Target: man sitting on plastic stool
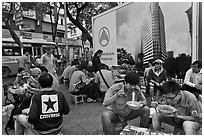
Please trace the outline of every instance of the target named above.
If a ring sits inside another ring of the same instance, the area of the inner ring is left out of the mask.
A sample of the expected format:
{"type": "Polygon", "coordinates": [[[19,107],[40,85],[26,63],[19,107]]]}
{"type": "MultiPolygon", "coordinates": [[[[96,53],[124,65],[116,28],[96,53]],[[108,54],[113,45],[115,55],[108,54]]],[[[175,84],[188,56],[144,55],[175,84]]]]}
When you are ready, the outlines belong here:
{"type": "MultiPolygon", "coordinates": [[[[119,122],[126,123],[126,122],[136,118],[138,117],[142,118],[140,120],[140,127],[148,128],[149,127],[149,123],[150,109],[145,105],[146,103],[146,99],[142,92],[141,91],[138,85],[140,80],[139,75],[133,72],[130,72],[126,74],[125,79],[125,83],[118,83],[111,86],[106,93],[105,96],[104,100],[103,105],[106,106],[106,110],[103,113],[101,118],[102,122],[103,131],[105,135],[117,134],[116,133],[114,124],[119,122]],[[135,101],[140,102],[141,102],[142,106],[136,109],[131,108],[126,104],[127,102],[132,100],[133,96],[132,93],[135,92],[135,101]]],[[[125,125],[124,123],[123,128],[125,125]]]]}

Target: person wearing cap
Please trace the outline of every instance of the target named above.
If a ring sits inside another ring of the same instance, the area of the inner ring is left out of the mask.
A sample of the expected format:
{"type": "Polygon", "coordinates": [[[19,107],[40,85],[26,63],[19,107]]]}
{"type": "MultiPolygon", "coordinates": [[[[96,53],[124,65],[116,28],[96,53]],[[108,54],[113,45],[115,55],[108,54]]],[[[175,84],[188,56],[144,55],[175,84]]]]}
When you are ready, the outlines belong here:
{"type": "Polygon", "coordinates": [[[53,78],[52,89],[57,90],[59,89],[59,84],[57,78],[51,73],[49,73],[47,69],[45,68],[47,67],[42,66],[36,67],[32,69],[31,70],[31,78],[28,80],[31,80],[27,82],[31,84],[28,84],[28,89],[31,91],[35,92],[39,92],[40,90],[38,80],[39,77],[42,73],[47,72],[52,75],[53,78]],[[33,86],[35,85],[38,87],[33,86]]]}
{"type": "Polygon", "coordinates": [[[58,76],[56,72],[56,68],[55,59],[51,52],[53,50],[49,47],[48,47],[45,54],[43,54],[40,60],[40,64],[41,64],[47,68],[48,72],[52,73],[58,80],[58,76]]]}
{"type": "Polygon", "coordinates": [[[169,112],[168,114],[161,113],[162,109],[157,108],[158,111],[153,114],[152,119],[153,130],[157,131],[160,130],[163,122],[170,125],[174,127],[174,130],[181,129],[185,130],[184,131],[185,135],[196,135],[199,131],[201,129],[202,123],[202,108],[201,108],[199,103],[196,98],[193,94],[187,91],[184,91],[180,90],[180,85],[171,79],[170,81],[166,81],[162,86],[164,94],[162,96],[160,100],[161,103],[164,104],[169,105],[174,107],[176,111],[172,111],[174,113],[169,112]]]}
{"type": "Polygon", "coordinates": [[[198,60],[193,62],[191,67],[186,73],[184,80],[184,84],[183,84],[181,89],[184,90],[186,90],[192,93],[198,98],[199,98],[199,96],[202,92],[202,84],[198,84],[202,81],[199,82],[197,79],[198,76],[203,74],[199,73],[201,72],[202,66],[202,62],[198,60]]]}
{"type": "Polygon", "coordinates": [[[62,125],[63,119],[63,115],[67,115],[70,111],[70,108],[63,93],[60,92],[52,89],[53,78],[51,74],[45,72],[40,75],[39,79],[39,83],[41,87],[41,92],[39,92],[33,95],[29,109],[25,114],[19,115],[18,118],[21,123],[21,126],[19,123],[18,130],[18,134],[23,134],[25,130],[25,128],[29,128],[30,129],[30,133],[37,135],[59,135],[63,134],[62,131],[63,126],[62,125]]]}
{"type": "Polygon", "coordinates": [[[103,104],[106,108],[101,117],[103,131],[105,135],[109,135],[116,134],[115,127],[114,123],[122,122],[123,127],[125,127],[127,123],[127,121],[140,117],[140,127],[148,128],[149,126],[149,121],[150,111],[149,107],[146,106],[146,99],[139,87],[138,85],[140,81],[139,75],[136,73],[132,72],[128,72],[125,77],[125,83],[118,83],[111,86],[107,91],[104,99],[103,104]],[[126,104],[128,101],[132,101],[133,97],[134,98],[136,99],[133,101],[140,102],[140,106],[139,108],[135,108],[135,109],[130,107],[126,104]],[[132,93],[134,92],[135,94],[132,93]]]}
{"type": "MultiPolygon", "coordinates": [[[[150,84],[152,83],[153,86],[154,84],[154,95],[156,95],[157,93],[157,91],[159,91],[159,95],[163,94],[162,93],[162,89],[161,87],[163,83],[167,80],[167,75],[166,71],[163,67],[162,65],[163,61],[160,59],[156,59],[154,62],[154,66],[151,70],[150,68],[149,75],[150,84]]],[[[158,94],[157,96],[156,100],[158,100],[158,94]]]]}

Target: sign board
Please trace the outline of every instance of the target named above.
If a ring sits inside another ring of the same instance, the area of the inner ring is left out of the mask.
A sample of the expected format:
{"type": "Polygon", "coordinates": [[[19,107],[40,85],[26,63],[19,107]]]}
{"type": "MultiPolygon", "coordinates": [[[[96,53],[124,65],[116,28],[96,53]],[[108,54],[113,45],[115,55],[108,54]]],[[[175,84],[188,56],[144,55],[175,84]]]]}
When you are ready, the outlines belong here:
{"type": "Polygon", "coordinates": [[[31,30],[30,25],[31,24],[22,24],[21,26],[21,30],[24,31],[30,31],[31,30]]]}
{"type": "Polygon", "coordinates": [[[43,39],[46,39],[47,40],[49,36],[44,34],[43,35],[43,39]]]}
{"type": "Polygon", "coordinates": [[[10,43],[2,42],[2,45],[5,46],[9,46],[14,47],[12,46],[16,47],[19,45],[15,43],[10,43]]]}
{"type": "Polygon", "coordinates": [[[32,19],[36,19],[36,12],[33,10],[29,9],[28,11],[22,11],[23,17],[32,18],[32,19]]]}
{"type": "Polygon", "coordinates": [[[137,60],[138,57],[137,57],[140,52],[141,54],[141,23],[142,25],[144,21],[144,17],[146,14],[146,10],[145,10],[140,7],[148,7],[149,3],[139,3],[133,2],[131,3],[125,3],[104,12],[95,16],[92,18],[93,28],[93,51],[95,52],[100,49],[103,50],[103,54],[100,61],[110,66],[111,65],[117,65],[123,61],[120,60],[126,60],[124,59],[128,56],[132,56],[134,60],[137,60]],[[125,54],[123,57],[123,50],[125,54]]]}
{"type": "Polygon", "coordinates": [[[23,20],[22,11],[18,11],[20,12],[16,12],[15,15],[15,20],[16,26],[18,26],[22,24],[23,24],[23,20]]]}
{"type": "Polygon", "coordinates": [[[32,33],[25,32],[21,32],[21,35],[23,39],[32,39],[32,33]]]}
{"type": "Polygon", "coordinates": [[[103,50],[103,54],[101,58],[101,62],[106,64],[110,66],[111,65],[116,65],[117,63],[117,50],[116,45],[117,47],[116,38],[116,19],[115,21],[116,16],[115,11],[114,11],[110,13],[100,17],[93,20],[93,26],[94,34],[93,32],[94,42],[94,50],[95,52],[100,49],[103,50]],[[105,19],[106,23],[104,21],[105,19]],[[112,23],[109,23],[110,22],[112,23]]]}

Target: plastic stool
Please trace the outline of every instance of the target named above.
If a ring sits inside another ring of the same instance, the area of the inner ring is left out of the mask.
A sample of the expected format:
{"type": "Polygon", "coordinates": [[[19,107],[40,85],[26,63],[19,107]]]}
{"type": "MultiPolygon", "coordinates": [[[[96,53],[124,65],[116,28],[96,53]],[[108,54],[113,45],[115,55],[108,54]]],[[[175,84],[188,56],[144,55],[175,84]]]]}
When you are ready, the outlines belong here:
{"type": "Polygon", "coordinates": [[[72,104],[73,102],[76,106],[78,103],[84,103],[84,96],[82,95],[71,95],[72,104]]]}

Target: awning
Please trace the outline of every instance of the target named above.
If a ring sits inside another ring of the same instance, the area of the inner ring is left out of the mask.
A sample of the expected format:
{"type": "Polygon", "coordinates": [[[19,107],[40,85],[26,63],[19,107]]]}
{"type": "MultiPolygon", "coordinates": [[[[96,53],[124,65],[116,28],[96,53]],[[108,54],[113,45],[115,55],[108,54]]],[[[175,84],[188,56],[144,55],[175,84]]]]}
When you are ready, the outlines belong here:
{"type": "MultiPolygon", "coordinates": [[[[43,39],[22,39],[21,42],[24,43],[34,43],[48,45],[55,45],[57,44],[53,42],[49,42],[43,39]]],[[[2,38],[2,42],[14,42],[15,44],[15,41],[11,38],[2,38]]]]}

